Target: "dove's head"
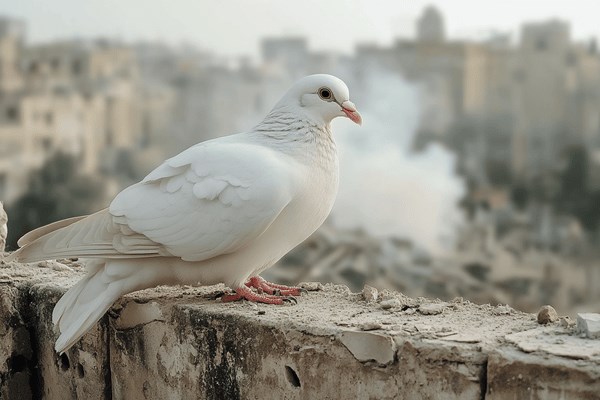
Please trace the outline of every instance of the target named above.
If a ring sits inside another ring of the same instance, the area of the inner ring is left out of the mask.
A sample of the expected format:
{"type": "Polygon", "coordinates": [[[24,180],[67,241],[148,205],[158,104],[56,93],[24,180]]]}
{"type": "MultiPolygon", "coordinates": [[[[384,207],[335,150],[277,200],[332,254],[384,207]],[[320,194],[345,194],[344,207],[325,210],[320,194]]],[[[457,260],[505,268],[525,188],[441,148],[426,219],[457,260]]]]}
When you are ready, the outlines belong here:
{"type": "Polygon", "coordinates": [[[310,117],[310,118],[321,122],[328,123],[336,117],[346,117],[360,125],[362,124],[362,118],[355,106],[350,100],[348,87],[342,80],[334,76],[325,74],[317,74],[304,77],[295,83],[277,105],[276,108],[285,107],[290,107],[294,108],[310,117]]]}

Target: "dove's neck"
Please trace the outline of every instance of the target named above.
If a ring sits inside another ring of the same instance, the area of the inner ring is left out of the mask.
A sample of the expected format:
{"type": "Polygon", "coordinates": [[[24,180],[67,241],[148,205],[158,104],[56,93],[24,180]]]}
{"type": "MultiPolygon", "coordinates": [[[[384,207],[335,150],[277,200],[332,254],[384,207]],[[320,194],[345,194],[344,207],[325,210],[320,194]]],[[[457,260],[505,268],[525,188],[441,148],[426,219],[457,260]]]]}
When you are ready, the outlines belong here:
{"type": "Polygon", "coordinates": [[[285,108],[275,108],[250,133],[263,143],[277,150],[293,156],[297,159],[301,159],[306,163],[312,163],[318,160],[318,163],[337,163],[337,151],[329,123],[319,122],[309,117],[285,108]]]}
{"type": "Polygon", "coordinates": [[[253,130],[262,132],[266,135],[282,140],[287,138],[294,141],[300,140],[304,140],[307,134],[310,136],[310,132],[305,128],[312,128],[324,131],[329,131],[329,123],[312,118],[309,115],[302,112],[295,107],[287,106],[276,107],[268,113],[266,117],[253,130]]]}

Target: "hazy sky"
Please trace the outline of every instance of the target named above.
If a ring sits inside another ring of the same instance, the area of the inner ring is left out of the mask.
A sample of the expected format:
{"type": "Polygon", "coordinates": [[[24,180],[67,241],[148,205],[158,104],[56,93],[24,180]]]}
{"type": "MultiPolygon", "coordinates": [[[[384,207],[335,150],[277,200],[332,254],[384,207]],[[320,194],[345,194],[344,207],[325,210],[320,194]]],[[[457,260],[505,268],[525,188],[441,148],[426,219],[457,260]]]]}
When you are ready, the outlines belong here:
{"type": "Polygon", "coordinates": [[[103,36],[128,40],[147,39],[159,39],[171,43],[187,42],[226,55],[257,54],[259,38],[271,35],[307,35],[312,49],[331,49],[350,52],[356,42],[373,42],[388,43],[396,36],[411,36],[414,31],[414,21],[426,5],[434,4],[444,13],[449,37],[478,37],[493,29],[516,33],[522,21],[541,20],[556,17],[571,21],[573,37],[578,38],[600,37],[598,19],[600,4],[599,0],[510,0],[500,1],[478,0],[298,0],[151,0],[0,0],[0,14],[22,18],[28,23],[28,38],[35,43],[59,38],[103,36]]]}

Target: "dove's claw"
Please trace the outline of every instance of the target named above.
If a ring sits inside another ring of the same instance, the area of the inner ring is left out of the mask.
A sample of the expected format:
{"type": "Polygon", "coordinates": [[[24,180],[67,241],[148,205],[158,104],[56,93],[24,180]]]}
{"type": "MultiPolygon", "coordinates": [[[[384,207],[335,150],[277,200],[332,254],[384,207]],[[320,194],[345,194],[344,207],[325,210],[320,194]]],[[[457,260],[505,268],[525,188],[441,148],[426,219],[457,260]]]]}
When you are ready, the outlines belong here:
{"type": "Polygon", "coordinates": [[[290,301],[287,298],[265,294],[257,293],[244,286],[235,289],[236,294],[227,294],[220,298],[222,302],[231,302],[240,300],[244,299],[249,301],[269,304],[282,305],[286,301],[290,301]]]}
{"type": "Polygon", "coordinates": [[[298,304],[298,302],[296,298],[292,296],[282,297],[283,302],[291,304],[298,304]]]}
{"type": "Polygon", "coordinates": [[[308,293],[305,289],[297,287],[292,287],[268,282],[259,276],[255,276],[250,278],[246,284],[246,286],[255,288],[258,290],[271,295],[280,296],[298,296],[304,293],[308,293]]]}

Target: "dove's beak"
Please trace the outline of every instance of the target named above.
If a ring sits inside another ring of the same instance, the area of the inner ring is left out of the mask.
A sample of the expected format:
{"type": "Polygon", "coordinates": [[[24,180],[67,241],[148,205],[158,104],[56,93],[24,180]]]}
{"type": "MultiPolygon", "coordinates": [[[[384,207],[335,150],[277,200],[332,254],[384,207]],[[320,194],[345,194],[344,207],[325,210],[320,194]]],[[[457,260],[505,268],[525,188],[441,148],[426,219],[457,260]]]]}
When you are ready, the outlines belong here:
{"type": "Polygon", "coordinates": [[[357,111],[356,107],[352,102],[348,101],[345,101],[341,104],[342,110],[348,118],[354,122],[359,125],[362,125],[362,118],[358,111],[357,111]]]}

